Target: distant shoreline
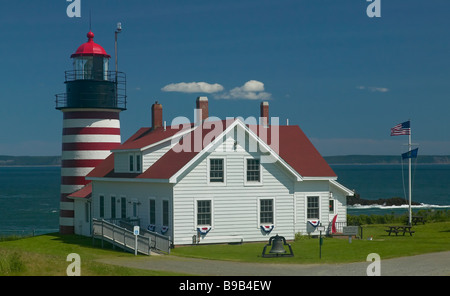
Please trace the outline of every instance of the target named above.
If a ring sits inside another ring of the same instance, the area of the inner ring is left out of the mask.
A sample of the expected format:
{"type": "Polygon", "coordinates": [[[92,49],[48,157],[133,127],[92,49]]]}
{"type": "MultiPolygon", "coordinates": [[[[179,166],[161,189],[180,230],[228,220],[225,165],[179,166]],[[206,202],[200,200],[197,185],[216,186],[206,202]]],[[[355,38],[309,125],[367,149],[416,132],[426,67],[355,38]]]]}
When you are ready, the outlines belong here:
{"type": "MultiPolygon", "coordinates": [[[[345,156],[325,156],[324,158],[328,164],[333,165],[393,165],[397,164],[408,163],[407,159],[402,160],[401,155],[396,156],[390,155],[347,155],[345,156]]],[[[422,155],[412,160],[414,164],[450,164],[450,155],[422,155]]]]}
{"type": "MultiPolygon", "coordinates": [[[[343,156],[323,156],[329,165],[391,165],[402,164],[402,160],[400,155],[396,156],[388,155],[347,155],[343,156]]],[[[0,155],[0,167],[14,167],[47,166],[52,166],[54,167],[61,166],[61,156],[14,156],[0,155]]],[[[427,165],[450,165],[450,155],[423,155],[413,160],[414,164],[427,165]]],[[[407,160],[403,160],[403,163],[407,163],[407,160]]]]}

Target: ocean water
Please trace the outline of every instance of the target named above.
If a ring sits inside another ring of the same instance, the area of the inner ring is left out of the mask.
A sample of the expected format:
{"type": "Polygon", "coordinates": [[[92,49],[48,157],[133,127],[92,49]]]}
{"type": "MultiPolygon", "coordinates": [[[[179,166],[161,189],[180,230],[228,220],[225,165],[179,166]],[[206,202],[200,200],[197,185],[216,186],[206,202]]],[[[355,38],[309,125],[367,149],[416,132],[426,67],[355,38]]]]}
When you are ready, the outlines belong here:
{"type": "Polygon", "coordinates": [[[29,234],[34,230],[36,234],[58,231],[59,225],[60,176],[61,172],[60,167],[0,167],[0,234],[29,234]]]}
{"type": "MultiPolygon", "coordinates": [[[[350,189],[355,189],[362,199],[375,200],[382,198],[400,197],[404,199],[406,204],[408,204],[408,168],[407,164],[401,165],[333,165],[331,166],[338,176],[338,182],[350,189]]],[[[419,206],[412,206],[412,210],[450,208],[450,165],[432,165],[420,164],[412,166],[412,200],[422,204],[419,206]]],[[[353,215],[366,214],[384,214],[389,213],[401,214],[408,212],[408,206],[393,206],[374,205],[370,206],[349,206],[348,213],[353,215]]]]}
{"type": "MultiPolygon", "coordinates": [[[[59,213],[60,167],[0,167],[0,234],[8,234],[35,231],[35,234],[58,231],[59,213]]],[[[338,176],[338,181],[349,189],[355,189],[363,199],[374,199],[396,197],[404,197],[406,204],[408,199],[407,182],[408,169],[399,165],[331,165],[338,176]]],[[[413,208],[414,211],[425,208],[450,208],[450,165],[416,165],[413,170],[413,196],[412,200],[424,204],[413,208]]],[[[403,213],[407,212],[407,207],[390,207],[376,206],[360,207],[356,206],[348,208],[348,213],[353,215],[366,214],[403,213]]]]}

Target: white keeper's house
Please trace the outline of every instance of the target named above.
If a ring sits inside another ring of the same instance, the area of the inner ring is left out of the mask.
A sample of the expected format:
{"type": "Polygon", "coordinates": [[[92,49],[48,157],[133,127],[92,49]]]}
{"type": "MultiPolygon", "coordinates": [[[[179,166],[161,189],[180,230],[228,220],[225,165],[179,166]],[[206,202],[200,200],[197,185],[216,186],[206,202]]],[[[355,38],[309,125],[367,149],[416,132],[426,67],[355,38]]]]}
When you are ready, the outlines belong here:
{"type": "Polygon", "coordinates": [[[275,125],[269,119],[267,102],[261,103],[261,115],[257,122],[252,123],[239,118],[215,119],[208,117],[208,99],[200,96],[196,101],[197,119],[192,123],[166,125],[163,119],[161,104],[155,103],[152,107],[152,127],[141,128],[125,142],[111,151],[110,155],[86,176],[88,185],[68,197],[74,200],[75,216],[75,233],[91,236],[92,218],[105,219],[135,219],[140,227],[170,236],[175,245],[198,243],[217,243],[263,241],[276,234],[292,241],[296,233],[308,234],[315,231],[318,223],[330,230],[335,221],[342,226],[346,223],[346,197],[354,193],[337,182],[337,176],[297,125],[275,125]]]}

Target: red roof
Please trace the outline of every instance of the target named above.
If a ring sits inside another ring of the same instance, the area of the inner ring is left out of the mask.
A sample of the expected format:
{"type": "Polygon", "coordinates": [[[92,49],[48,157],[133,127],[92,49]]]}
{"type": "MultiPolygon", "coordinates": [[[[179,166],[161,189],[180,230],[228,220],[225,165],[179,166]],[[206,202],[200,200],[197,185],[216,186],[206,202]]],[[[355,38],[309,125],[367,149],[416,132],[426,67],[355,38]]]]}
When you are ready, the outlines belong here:
{"type": "MultiPolygon", "coordinates": [[[[334,172],[303,132],[299,126],[291,125],[293,126],[278,126],[279,132],[279,141],[278,150],[272,147],[284,161],[302,177],[337,177],[334,172]]],[[[174,147],[167,152],[145,171],[142,173],[114,173],[114,154],[112,154],[98,166],[89,173],[87,177],[139,178],[154,179],[169,179],[177,173],[205,147],[194,147],[193,139],[190,144],[183,144],[184,140],[180,140],[174,147]],[[180,152],[181,147],[190,148],[180,152]]],[[[115,150],[140,149],[171,137],[181,130],[177,128],[168,126],[165,131],[163,128],[154,129],[150,128],[142,128],[115,150]]],[[[200,133],[201,127],[202,143],[209,143],[213,139],[224,131],[234,120],[222,121],[222,128],[218,129],[213,123],[212,126],[202,125],[185,135],[195,137],[196,132],[200,133]]],[[[262,138],[269,146],[273,146],[271,142],[271,136],[272,132],[271,127],[267,127],[267,139],[262,138]]],[[[264,128],[260,126],[249,126],[251,130],[258,134],[258,128],[264,128]]]]}
{"type": "Polygon", "coordinates": [[[77,51],[73,54],[72,53],[71,58],[75,57],[84,56],[101,56],[105,57],[110,58],[110,55],[108,55],[103,47],[93,41],[94,35],[95,34],[91,31],[90,30],[87,34],[88,40],[87,42],[78,47],[77,51]]]}
{"type": "Polygon", "coordinates": [[[90,198],[92,194],[92,183],[90,182],[82,188],[77,191],[74,192],[67,197],[69,198],[90,198]]]}

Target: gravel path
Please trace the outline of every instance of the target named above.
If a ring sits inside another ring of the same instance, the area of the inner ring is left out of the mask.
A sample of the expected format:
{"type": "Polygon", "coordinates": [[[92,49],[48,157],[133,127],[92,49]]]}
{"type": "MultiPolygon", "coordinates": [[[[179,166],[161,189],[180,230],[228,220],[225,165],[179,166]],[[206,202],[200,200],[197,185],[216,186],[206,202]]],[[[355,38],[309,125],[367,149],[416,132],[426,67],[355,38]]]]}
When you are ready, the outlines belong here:
{"type": "MultiPolygon", "coordinates": [[[[169,271],[197,275],[226,276],[366,276],[368,267],[372,262],[364,262],[341,264],[277,264],[255,263],[246,263],[223,261],[186,258],[173,256],[151,256],[147,257],[139,256],[135,258],[122,258],[106,260],[100,260],[104,263],[135,268],[152,270],[169,271]]],[[[383,260],[381,257],[380,266],[381,276],[450,276],[450,251],[405,257],[383,260]]]]}

